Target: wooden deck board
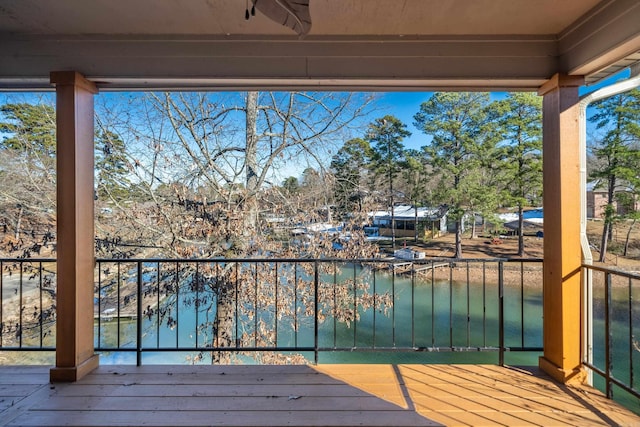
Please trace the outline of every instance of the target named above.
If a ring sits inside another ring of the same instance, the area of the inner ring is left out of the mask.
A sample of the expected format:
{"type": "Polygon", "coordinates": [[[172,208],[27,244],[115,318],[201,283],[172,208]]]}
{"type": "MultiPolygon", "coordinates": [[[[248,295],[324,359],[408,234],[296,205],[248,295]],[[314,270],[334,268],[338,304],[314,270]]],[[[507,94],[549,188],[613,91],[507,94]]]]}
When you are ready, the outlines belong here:
{"type": "Polygon", "coordinates": [[[167,411],[120,411],[116,412],[80,411],[52,411],[50,412],[37,412],[24,419],[17,419],[14,425],[43,427],[50,426],[142,426],[179,426],[183,425],[196,426],[314,426],[429,426],[440,425],[414,413],[400,417],[396,411],[274,411],[248,411],[236,412],[190,411],[173,412],[167,411]]]}
{"type": "Polygon", "coordinates": [[[640,425],[640,418],[588,387],[563,385],[554,382],[536,369],[505,368],[489,365],[381,365],[262,366],[102,366],[79,382],[68,384],[48,384],[48,368],[0,367],[0,426],[135,426],[139,425],[178,426],[218,425],[225,426],[341,426],[358,425],[381,426],[470,425],[604,426],[615,425],[640,425]]]}
{"type": "Polygon", "coordinates": [[[103,396],[117,395],[128,397],[164,397],[168,396],[183,397],[198,396],[202,397],[269,396],[305,395],[337,397],[360,397],[369,395],[364,391],[343,385],[315,385],[311,384],[301,385],[270,385],[266,384],[256,385],[250,387],[212,384],[193,384],[189,385],[179,384],[164,384],[160,386],[153,384],[131,384],[126,382],[120,385],[113,384],[102,386],[82,385],[71,388],[58,385],[58,394],[64,396],[84,396],[88,395],[103,396]]]}
{"type": "MultiPolygon", "coordinates": [[[[0,384],[0,397],[11,396],[17,395],[20,396],[26,396],[31,393],[40,386],[45,383],[36,385],[32,384],[0,384]]],[[[42,377],[46,380],[48,378],[42,377]]]]}
{"type": "MultiPolygon", "coordinates": [[[[348,411],[353,409],[378,411],[382,410],[391,411],[403,411],[404,409],[390,403],[386,404],[380,402],[378,398],[371,396],[362,396],[346,398],[342,396],[305,396],[293,395],[289,396],[266,396],[252,397],[222,396],[208,397],[198,396],[178,397],[173,396],[157,397],[135,397],[135,411],[272,411],[348,411]]],[[[75,410],[120,411],[132,410],[131,397],[112,396],[107,399],[102,396],[56,396],[41,404],[37,404],[31,409],[40,411],[75,410]]]]}
{"type": "Polygon", "coordinates": [[[146,374],[127,374],[122,376],[113,376],[91,377],[83,384],[121,384],[122,382],[135,383],[143,382],[146,384],[158,385],[167,384],[201,384],[203,380],[220,385],[228,384],[243,385],[251,385],[262,384],[279,385],[283,384],[292,385],[317,384],[340,384],[340,382],[331,378],[324,376],[311,376],[307,374],[279,375],[213,375],[191,374],[186,375],[174,374],[175,375],[159,374],[154,375],[146,374]]]}

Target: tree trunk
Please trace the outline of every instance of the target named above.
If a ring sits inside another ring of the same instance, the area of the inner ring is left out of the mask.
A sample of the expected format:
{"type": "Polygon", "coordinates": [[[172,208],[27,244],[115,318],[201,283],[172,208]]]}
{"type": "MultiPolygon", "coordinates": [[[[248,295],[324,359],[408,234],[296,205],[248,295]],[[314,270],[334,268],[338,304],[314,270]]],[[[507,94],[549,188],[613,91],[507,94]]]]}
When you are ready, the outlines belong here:
{"type": "MultiPolygon", "coordinates": [[[[258,190],[257,135],[258,92],[248,92],[246,104],[246,123],[245,168],[246,175],[245,184],[245,196],[243,202],[243,219],[244,227],[243,234],[245,238],[240,244],[240,250],[244,255],[248,255],[249,243],[257,228],[258,211],[257,194],[258,190]]],[[[214,327],[214,344],[219,347],[233,347],[234,306],[237,295],[231,290],[233,286],[229,280],[222,279],[217,286],[216,315],[214,327]]],[[[219,364],[229,363],[230,353],[223,351],[213,352],[212,362],[219,364]]],[[[232,226],[228,219],[227,227],[232,226]]]]}
{"type": "Polygon", "coordinates": [[[15,238],[17,242],[19,239],[21,227],[21,222],[23,214],[23,211],[24,209],[22,205],[20,205],[18,214],[17,223],[16,221],[15,238]]]}
{"type": "Polygon", "coordinates": [[[518,250],[517,254],[519,258],[524,256],[524,229],[523,208],[522,203],[518,203],[518,250]]]}
{"type": "Polygon", "coordinates": [[[603,227],[602,235],[601,240],[600,251],[599,262],[605,262],[606,258],[607,248],[608,244],[609,232],[608,222],[609,222],[606,216],[609,214],[605,214],[605,219],[603,227]]]}
{"type": "Polygon", "coordinates": [[[458,219],[457,221],[456,219],[455,244],[455,249],[454,258],[461,258],[462,256],[462,219],[458,219]]]}
{"type": "Polygon", "coordinates": [[[414,242],[418,243],[418,234],[419,236],[418,229],[418,210],[417,203],[414,207],[414,242]]]}
{"type": "Polygon", "coordinates": [[[628,253],[628,249],[630,240],[630,237],[632,233],[633,228],[636,222],[636,218],[635,220],[634,218],[627,232],[625,242],[623,256],[625,256],[626,257],[628,253]]]}
{"type": "MultiPolygon", "coordinates": [[[[216,316],[214,326],[214,339],[213,343],[215,347],[225,348],[232,347],[237,343],[233,343],[234,317],[234,292],[229,290],[234,286],[229,281],[224,279],[217,285],[220,286],[217,293],[216,316]]],[[[226,351],[215,351],[212,357],[212,363],[217,364],[229,364],[231,352],[226,351]]],[[[239,297],[235,294],[235,298],[239,297]]]]}
{"type": "Polygon", "coordinates": [[[245,205],[246,213],[244,221],[245,225],[244,235],[250,235],[256,230],[258,214],[257,196],[258,186],[257,141],[257,121],[258,99],[258,92],[248,92],[246,106],[246,147],[245,156],[246,178],[246,194],[245,205]]]}
{"type": "Polygon", "coordinates": [[[605,210],[605,215],[601,242],[599,262],[605,262],[606,258],[607,249],[609,240],[612,234],[613,208],[614,195],[615,187],[615,176],[609,176],[608,182],[607,203],[605,210]]]}
{"type": "Polygon", "coordinates": [[[396,237],[395,228],[396,224],[395,223],[394,202],[393,193],[391,193],[390,201],[391,207],[391,231],[392,243],[392,247],[395,251],[396,245],[396,237]]]}
{"type": "Polygon", "coordinates": [[[472,233],[471,238],[473,239],[477,238],[476,221],[475,213],[472,213],[472,233]]]}

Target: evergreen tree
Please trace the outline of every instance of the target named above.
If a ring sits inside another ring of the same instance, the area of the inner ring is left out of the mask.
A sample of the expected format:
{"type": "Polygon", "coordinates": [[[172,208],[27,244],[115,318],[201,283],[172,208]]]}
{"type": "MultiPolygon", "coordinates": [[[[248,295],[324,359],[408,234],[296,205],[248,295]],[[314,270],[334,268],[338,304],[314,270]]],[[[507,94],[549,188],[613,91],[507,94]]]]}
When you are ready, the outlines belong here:
{"type": "Polygon", "coordinates": [[[8,134],[0,142],[0,148],[11,150],[27,157],[35,165],[42,168],[44,172],[51,174],[55,169],[56,139],[56,116],[55,109],[52,105],[44,103],[33,104],[25,103],[7,104],[0,107],[0,111],[4,117],[0,124],[0,133],[8,134]]]}
{"type": "Polygon", "coordinates": [[[429,144],[422,147],[423,152],[439,175],[439,185],[434,195],[440,203],[448,205],[448,216],[455,221],[456,235],[454,258],[462,257],[462,222],[464,217],[481,195],[490,189],[477,185],[479,169],[482,164],[478,157],[482,150],[490,150],[494,135],[490,130],[488,116],[489,93],[435,93],[429,100],[421,104],[419,112],[414,115],[414,125],[432,138],[429,144]]]}
{"type": "Polygon", "coordinates": [[[523,211],[524,207],[539,202],[542,192],[542,98],[532,93],[510,93],[506,99],[496,102],[495,108],[499,114],[499,121],[501,136],[504,142],[504,161],[501,166],[502,176],[506,198],[517,206],[519,218],[518,229],[518,256],[524,256],[524,230],[523,211]]]}
{"type": "Polygon", "coordinates": [[[500,156],[500,152],[497,148],[497,135],[494,131],[496,123],[489,120],[487,124],[486,136],[478,141],[473,161],[469,164],[475,166],[468,170],[466,178],[461,183],[461,194],[464,195],[462,201],[470,218],[471,234],[472,239],[477,237],[477,214],[484,218],[492,218],[500,204],[501,197],[500,190],[501,184],[499,179],[502,166],[500,156]]]}
{"type": "Polygon", "coordinates": [[[366,179],[367,170],[369,162],[372,156],[372,150],[368,141],[360,138],[355,138],[347,141],[332,158],[330,166],[335,178],[335,196],[339,209],[344,213],[350,213],[355,207],[361,212],[366,179]]]}
{"type": "Polygon", "coordinates": [[[56,154],[56,119],[54,106],[44,101],[39,103],[10,103],[0,106],[0,177],[0,222],[11,226],[15,239],[18,240],[23,229],[29,222],[32,226],[32,235],[36,224],[42,233],[52,232],[53,223],[49,214],[55,210],[56,154]]]}
{"type": "Polygon", "coordinates": [[[102,130],[96,135],[95,152],[95,167],[97,171],[97,196],[102,199],[111,199],[119,201],[126,197],[129,193],[130,183],[128,177],[130,166],[126,156],[125,145],[121,138],[114,132],[107,130],[102,130]]]}
{"type": "Polygon", "coordinates": [[[293,176],[290,176],[283,181],[282,186],[285,191],[290,195],[294,194],[298,192],[300,188],[299,182],[297,178],[293,176]]]}
{"type": "Polygon", "coordinates": [[[604,262],[606,257],[608,243],[612,234],[615,217],[615,211],[614,207],[616,186],[626,184],[636,188],[640,188],[640,178],[639,174],[640,162],[640,90],[635,89],[631,91],[601,100],[593,104],[597,111],[588,119],[596,124],[597,129],[601,129],[605,132],[603,140],[592,147],[593,153],[599,160],[598,165],[591,173],[591,178],[603,181],[607,189],[607,202],[600,248],[599,262],[604,262]]]}
{"type": "Polygon", "coordinates": [[[428,178],[426,173],[427,167],[423,153],[417,150],[410,149],[405,151],[405,159],[402,165],[402,173],[404,184],[406,188],[404,192],[406,196],[414,207],[414,241],[417,242],[419,237],[418,216],[418,209],[425,202],[426,194],[428,187],[428,178]]]}
{"type": "Polygon", "coordinates": [[[395,249],[395,238],[394,189],[393,185],[394,181],[400,172],[402,163],[404,159],[404,147],[401,141],[412,134],[406,128],[407,126],[394,116],[388,115],[377,119],[369,125],[367,134],[369,142],[374,144],[372,162],[375,171],[378,176],[387,181],[389,190],[389,204],[391,212],[391,230],[392,244],[395,249]]]}

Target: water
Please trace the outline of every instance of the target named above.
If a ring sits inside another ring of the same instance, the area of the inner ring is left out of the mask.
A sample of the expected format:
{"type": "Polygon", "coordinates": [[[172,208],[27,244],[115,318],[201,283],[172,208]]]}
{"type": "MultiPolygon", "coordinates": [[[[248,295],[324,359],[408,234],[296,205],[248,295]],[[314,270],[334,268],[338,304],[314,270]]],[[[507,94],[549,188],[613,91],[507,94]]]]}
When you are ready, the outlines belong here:
{"type": "MultiPolygon", "coordinates": [[[[393,305],[383,312],[359,308],[360,319],[354,324],[341,322],[330,316],[319,324],[318,344],[322,348],[362,348],[367,351],[324,351],[319,354],[319,363],[498,363],[498,351],[472,351],[478,348],[499,348],[499,302],[497,285],[423,280],[377,273],[374,278],[368,270],[347,268],[335,276],[338,284],[354,277],[358,283],[366,282],[379,294],[393,294],[393,305]],[[439,349],[448,351],[376,351],[372,348],[439,349]],[[451,348],[466,350],[452,352],[451,348]]],[[[505,347],[542,347],[542,302],[540,289],[533,287],[505,286],[505,347]]],[[[158,327],[157,317],[144,318],[142,347],[149,349],[165,347],[191,347],[204,344],[206,337],[201,333],[196,333],[196,324],[207,318],[213,319],[215,311],[197,310],[188,302],[189,296],[184,294],[179,303],[179,326],[171,329],[164,324],[158,327]]],[[[296,320],[298,329],[297,342],[291,319],[278,320],[278,346],[294,345],[314,347],[313,317],[300,315],[296,320]]],[[[143,363],[191,363],[186,353],[148,352],[143,354],[143,363]]],[[[135,349],[136,323],[131,321],[120,322],[120,347],[135,349]]],[[[510,364],[525,365],[537,365],[538,352],[506,352],[505,361],[510,364]]],[[[115,346],[117,338],[117,322],[102,323],[100,330],[100,344],[104,347],[115,346]]],[[[105,363],[135,363],[135,355],[121,352],[108,352],[101,357],[105,363]]],[[[245,319],[243,329],[256,330],[252,320],[245,319]]],[[[273,322],[273,311],[263,310],[263,318],[273,322]]],[[[304,356],[313,361],[313,353],[304,356]]],[[[331,311],[322,305],[324,314],[331,311]]],[[[204,359],[201,363],[210,363],[210,359],[204,359]]]]}
{"type": "MultiPolygon", "coordinates": [[[[635,293],[639,292],[638,283],[633,286],[613,286],[611,314],[613,321],[610,322],[610,352],[612,373],[613,377],[637,389],[640,370],[640,352],[635,331],[640,329],[640,306],[634,303],[635,293]]],[[[604,286],[598,285],[604,281],[594,280],[594,296],[593,309],[594,313],[593,332],[593,364],[605,371],[605,344],[606,340],[605,319],[604,286]]],[[[619,388],[613,385],[613,398],[640,415],[640,401],[619,388]]],[[[605,390],[605,379],[594,373],[594,386],[603,391],[605,390]]]]}

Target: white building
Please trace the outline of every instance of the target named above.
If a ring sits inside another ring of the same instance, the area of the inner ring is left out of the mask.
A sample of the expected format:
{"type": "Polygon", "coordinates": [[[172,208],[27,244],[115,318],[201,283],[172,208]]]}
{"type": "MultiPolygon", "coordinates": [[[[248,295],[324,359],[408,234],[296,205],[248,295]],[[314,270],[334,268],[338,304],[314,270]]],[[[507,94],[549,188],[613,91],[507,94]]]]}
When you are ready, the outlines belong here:
{"type": "MultiPolygon", "coordinates": [[[[396,237],[412,237],[416,235],[416,229],[419,237],[427,238],[427,239],[436,237],[447,232],[447,209],[443,207],[416,207],[408,205],[394,206],[393,215],[395,222],[395,233],[396,237]]],[[[391,213],[388,209],[387,211],[378,211],[369,213],[373,225],[380,228],[380,235],[385,236],[391,236],[391,227],[392,217],[391,213]]]]}

